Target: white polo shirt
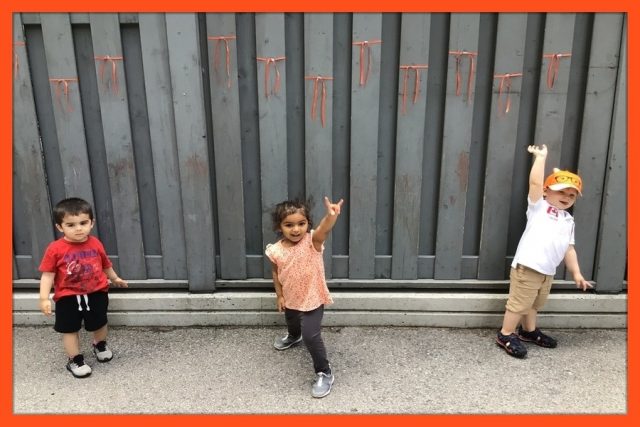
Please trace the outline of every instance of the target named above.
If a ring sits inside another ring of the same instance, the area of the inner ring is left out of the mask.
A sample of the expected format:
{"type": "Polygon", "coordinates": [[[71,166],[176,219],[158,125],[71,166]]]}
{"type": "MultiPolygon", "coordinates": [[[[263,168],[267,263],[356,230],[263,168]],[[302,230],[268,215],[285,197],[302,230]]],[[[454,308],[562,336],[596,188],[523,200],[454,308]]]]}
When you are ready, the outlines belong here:
{"type": "Polygon", "coordinates": [[[520,240],[511,266],[515,268],[519,264],[526,266],[546,275],[555,275],[557,266],[562,262],[569,246],[575,244],[574,225],[573,217],[568,212],[554,207],[541,197],[536,203],[532,203],[528,197],[527,222],[525,230],[520,240]]]}

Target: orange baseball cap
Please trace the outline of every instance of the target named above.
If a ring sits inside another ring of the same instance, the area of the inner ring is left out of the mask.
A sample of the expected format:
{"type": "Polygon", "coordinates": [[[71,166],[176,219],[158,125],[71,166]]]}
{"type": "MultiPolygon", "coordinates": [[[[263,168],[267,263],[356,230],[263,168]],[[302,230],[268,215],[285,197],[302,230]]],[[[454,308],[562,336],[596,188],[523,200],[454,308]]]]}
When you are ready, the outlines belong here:
{"type": "Polygon", "coordinates": [[[569,171],[564,170],[554,169],[554,172],[546,178],[544,184],[544,188],[548,188],[554,191],[558,191],[567,188],[573,188],[577,190],[580,195],[582,195],[582,181],[580,177],[576,174],[569,171]]]}

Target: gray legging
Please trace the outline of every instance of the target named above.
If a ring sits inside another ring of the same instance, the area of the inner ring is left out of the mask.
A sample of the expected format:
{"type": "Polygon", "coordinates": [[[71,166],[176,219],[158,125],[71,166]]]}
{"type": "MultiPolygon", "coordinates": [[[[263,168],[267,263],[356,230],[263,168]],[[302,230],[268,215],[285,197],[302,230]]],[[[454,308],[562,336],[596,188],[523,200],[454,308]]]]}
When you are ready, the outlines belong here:
{"type": "Polygon", "coordinates": [[[323,317],[324,305],[322,305],[311,311],[301,311],[285,308],[285,317],[288,329],[288,334],[293,337],[297,337],[302,334],[303,340],[313,360],[315,373],[323,372],[329,375],[330,371],[330,367],[321,333],[321,322],[323,317]]]}

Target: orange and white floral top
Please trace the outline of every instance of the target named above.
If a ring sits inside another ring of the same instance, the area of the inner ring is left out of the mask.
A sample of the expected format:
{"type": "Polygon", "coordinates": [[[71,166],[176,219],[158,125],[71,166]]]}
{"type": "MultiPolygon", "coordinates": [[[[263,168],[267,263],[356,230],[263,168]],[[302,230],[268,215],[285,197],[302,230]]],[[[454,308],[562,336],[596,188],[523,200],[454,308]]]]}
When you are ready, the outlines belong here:
{"type": "Polygon", "coordinates": [[[302,311],[311,311],[324,304],[331,304],[333,301],[325,281],[324,266],[322,254],[324,250],[324,244],[319,252],[313,247],[312,236],[314,229],[296,244],[290,247],[284,246],[281,240],[273,244],[268,244],[265,251],[266,256],[277,266],[278,277],[282,285],[283,296],[286,308],[302,311]]]}

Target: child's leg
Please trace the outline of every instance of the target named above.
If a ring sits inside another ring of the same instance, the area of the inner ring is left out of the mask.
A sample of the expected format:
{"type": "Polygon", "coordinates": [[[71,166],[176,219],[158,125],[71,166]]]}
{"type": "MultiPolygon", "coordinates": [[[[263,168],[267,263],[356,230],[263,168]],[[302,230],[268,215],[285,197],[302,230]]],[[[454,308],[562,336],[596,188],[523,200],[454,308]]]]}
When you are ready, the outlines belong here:
{"type": "Polygon", "coordinates": [[[301,318],[302,312],[295,310],[289,309],[285,309],[285,318],[288,332],[289,336],[296,338],[301,336],[301,318]]]}
{"type": "Polygon", "coordinates": [[[522,327],[527,331],[531,331],[535,330],[536,326],[537,316],[537,310],[533,308],[531,308],[523,317],[522,323],[522,327]]]}
{"type": "Polygon", "coordinates": [[[523,318],[522,327],[527,331],[533,331],[536,329],[537,317],[538,312],[546,303],[552,286],[553,276],[539,274],[543,281],[531,308],[524,314],[523,318]]]}
{"type": "MultiPolygon", "coordinates": [[[[539,277],[544,276],[531,269],[518,264],[516,268],[511,268],[510,273],[510,277],[509,296],[506,304],[506,308],[501,331],[502,335],[509,335],[514,332],[522,319],[529,314],[538,296],[540,287],[540,282],[539,277]]],[[[533,320],[535,323],[535,315],[533,320]]]]}
{"type": "Polygon", "coordinates": [[[329,374],[331,371],[324,344],[321,334],[321,322],[323,317],[324,307],[323,305],[309,312],[305,312],[302,317],[302,334],[303,340],[312,358],[314,366],[314,372],[318,373],[323,372],[329,374]]]}
{"type": "Polygon", "coordinates": [[[509,335],[515,332],[515,331],[523,316],[521,314],[517,313],[507,310],[505,310],[505,314],[503,320],[502,327],[500,332],[504,335],[509,335]]]}
{"type": "Polygon", "coordinates": [[[69,358],[72,358],[80,353],[79,344],[79,336],[78,332],[74,332],[70,333],[63,333],[63,345],[66,352],[69,358]]]}
{"type": "Polygon", "coordinates": [[[93,331],[93,343],[95,344],[101,341],[106,341],[107,334],[108,330],[107,324],[105,324],[105,325],[97,330],[93,331]]]}

